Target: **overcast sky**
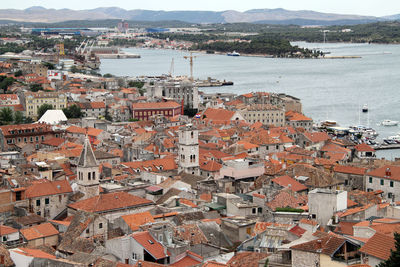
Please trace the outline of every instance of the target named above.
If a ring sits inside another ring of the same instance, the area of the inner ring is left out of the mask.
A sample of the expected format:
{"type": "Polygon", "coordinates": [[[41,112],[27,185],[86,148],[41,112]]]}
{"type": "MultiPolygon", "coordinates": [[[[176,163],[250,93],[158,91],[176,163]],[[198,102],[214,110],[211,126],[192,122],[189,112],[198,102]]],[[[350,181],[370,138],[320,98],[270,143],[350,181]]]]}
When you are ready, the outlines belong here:
{"type": "Polygon", "coordinates": [[[127,9],[173,10],[208,10],[212,11],[233,10],[242,11],[259,8],[283,8],[291,10],[310,10],[335,13],[381,16],[396,14],[400,13],[400,0],[244,0],[154,0],[65,0],[61,1],[53,0],[1,0],[1,9],[8,8],[24,9],[33,6],[42,6],[48,8],[68,8],[77,10],[94,8],[99,7],[108,7],[115,6],[127,9]]]}

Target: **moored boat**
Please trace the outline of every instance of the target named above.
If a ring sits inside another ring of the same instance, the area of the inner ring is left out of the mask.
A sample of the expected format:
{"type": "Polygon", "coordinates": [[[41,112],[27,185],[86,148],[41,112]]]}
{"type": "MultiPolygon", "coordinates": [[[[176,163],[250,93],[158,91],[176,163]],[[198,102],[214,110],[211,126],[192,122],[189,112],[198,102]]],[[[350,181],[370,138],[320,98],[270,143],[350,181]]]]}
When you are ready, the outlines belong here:
{"type": "Polygon", "coordinates": [[[368,105],[366,104],[364,104],[362,108],[362,112],[368,112],[368,105]]]}
{"type": "Polygon", "coordinates": [[[240,56],[240,53],[239,53],[235,51],[232,52],[228,53],[227,52],[227,56],[240,56]]]}
{"type": "Polygon", "coordinates": [[[397,121],[389,120],[386,120],[382,121],[381,125],[386,126],[397,126],[399,122],[397,121]]]}

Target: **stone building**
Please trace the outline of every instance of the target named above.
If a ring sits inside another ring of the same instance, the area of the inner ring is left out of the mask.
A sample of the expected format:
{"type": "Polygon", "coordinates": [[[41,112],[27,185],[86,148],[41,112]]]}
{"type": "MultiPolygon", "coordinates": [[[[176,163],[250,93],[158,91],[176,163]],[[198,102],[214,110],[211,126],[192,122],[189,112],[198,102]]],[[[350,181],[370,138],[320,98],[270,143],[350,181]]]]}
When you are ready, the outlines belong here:
{"type": "Polygon", "coordinates": [[[256,104],[247,106],[245,109],[239,111],[240,113],[248,123],[253,123],[260,122],[265,125],[273,125],[279,127],[285,126],[285,113],[284,109],[277,106],[272,105],[268,104],[256,104]]]}
{"type": "Polygon", "coordinates": [[[198,130],[194,128],[192,124],[188,124],[180,130],[179,135],[179,157],[178,161],[179,163],[179,167],[178,172],[182,172],[198,175],[200,171],[199,166],[199,149],[198,134],[198,130]]]}

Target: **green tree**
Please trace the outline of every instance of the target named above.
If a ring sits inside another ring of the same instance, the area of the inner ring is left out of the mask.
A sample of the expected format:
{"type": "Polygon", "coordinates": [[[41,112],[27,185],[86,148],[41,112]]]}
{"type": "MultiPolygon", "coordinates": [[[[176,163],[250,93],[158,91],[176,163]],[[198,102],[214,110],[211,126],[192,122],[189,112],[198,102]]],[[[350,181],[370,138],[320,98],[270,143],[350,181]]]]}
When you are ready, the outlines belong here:
{"type": "Polygon", "coordinates": [[[83,114],[80,107],[79,106],[75,104],[63,109],[63,111],[67,118],[80,118],[84,115],[83,114]]]}
{"type": "Polygon", "coordinates": [[[129,81],[128,84],[129,87],[134,87],[139,89],[143,88],[143,87],[145,83],[140,81],[129,81]]]}
{"type": "Polygon", "coordinates": [[[108,121],[113,121],[113,119],[109,113],[108,107],[106,105],[105,115],[105,119],[108,121]]]}
{"type": "Polygon", "coordinates": [[[41,90],[43,90],[43,89],[42,85],[38,84],[31,84],[30,86],[30,90],[33,92],[37,92],[41,90]]]}
{"type": "Polygon", "coordinates": [[[53,106],[50,104],[45,104],[47,103],[43,104],[38,108],[38,118],[40,119],[47,110],[49,110],[53,109],[53,106]]]}
{"type": "Polygon", "coordinates": [[[47,70],[54,70],[55,69],[55,65],[49,62],[43,62],[45,63],[41,63],[49,69],[47,70]]]}
{"type": "Polygon", "coordinates": [[[22,112],[20,111],[16,111],[14,114],[14,124],[20,124],[24,123],[25,119],[22,112]]]}
{"type": "Polygon", "coordinates": [[[5,125],[12,124],[13,120],[14,122],[13,110],[11,108],[7,107],[0,109],[0,123],[1,125],[5,125]]]}
{"type": "Polygon", "coordinates": [[[107,73],[103,75],[103,77],[108,78],[114,77],[113,76],[113,75],[109,73],[107,73]]]}
{"type": "Polygon", "coordinates": [[[15,79],[11,77],[1,76],[0,77],[0,89],[4,89],[2,90],[7,91],[8,87],[12,85],[15,81],[15,79]]]}
{"type": "Polygon", "coordinates": [[[396,232],[395,234],[394,232],[395,246],[395,250],[391,250],[391,254],[389,258],[385,261],[381,262],[378,266],[379,267],[398,267],[400,262],[400,234],[396,232]]]}
{"type": "Polygon", "coordinates": [[[14,75],[15,77],[19,77],[23,75],[23,72],[20,70],[19,70],[15,72],[14,75]]]}
{"type": "Polygon", "coordinates": [[[269,259],[267,258],[264,264],[264,267],[268,267],[269,263],[269,259]]]}

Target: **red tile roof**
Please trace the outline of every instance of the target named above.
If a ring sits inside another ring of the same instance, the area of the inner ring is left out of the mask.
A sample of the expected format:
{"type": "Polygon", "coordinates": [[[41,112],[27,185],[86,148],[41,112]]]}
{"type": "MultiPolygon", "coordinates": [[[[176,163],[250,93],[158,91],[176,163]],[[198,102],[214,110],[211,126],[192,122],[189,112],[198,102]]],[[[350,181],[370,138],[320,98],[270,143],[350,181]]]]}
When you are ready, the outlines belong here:
{"type": "Polygon", "coordinates": [[[291,247],[291,249],[304,251],[316,253],[320,253],[331,256],[346,242],[346,239],[337,235],[333,234],[328,234],[326,237],[311,241],[299,244],[291,247]]]}
{"type": "Polygon", "coordinates": [[[296,180],[286,175],[287,176],[283,176],[277,177],[271,180],[273,182],[285,188],[289,188],[294,192],[297,192],[307,190],[308,188],[304,185],[300,183],[296,180]],[[289,186],[290,184],[290,187],[289,186]]]}
{"type": "Polygon", "coordinates": [[[362,152],[375,152],[375,150],[370,146],[364,143],[362,143],[357,145],[356,144],[355,148],[357,151],[362,152]]]}
{"type": "Polygon", "coordinates": [[[312,119],[300,113],[293,111],[287,111],[285,115],[287,120],[292,121],[312,121],[312,119]]]}
{"type": "Polygon", "coordinates": [[[27,248],[19,247],[19,248],[12,250],[15,252],[22,255],[35,258],[41,258],[52,259],[56,259],[56,256],[46,253],[41,250],[37,249],[27,248]]]}
{"type": "Polygon", "coordinates": [[[164,252],[164,246],[153,238],[150,234],[149,232],[145,231],[146,232],[141,232],[133,233],[131,236],[151,255],[157,260],[162,259],[166,257],[168,257],[169,253],[168,251],[164,252]]]}
{"type": "Polygon", "coordinates": [[[14,228],[8,226],[0,225],[0,236],[6,235],[18,232],[18,230],[14,228]]]}
{"type": "Polygon", "coordinates": [[[156,222],[150,212],[146,211],[147,212],[137,213],[132,214],[121,216],[121,217],[131,229],[132,231],[136,231],[139,230],[139,227],[144,224],[156,222]]]}
{"type": "Polygon", "coordinates": [[[366,175],[371,176],[383,178],[400,181],[400,166],[389,165],[385,165],[384,167],[378,168],[367,173],[366,175]],[[388,173],[387,171],[388,169],[388,173]]]}
{"type": "Polygon", "coordinates": [[[226,264],[230,267],[238,267],[249,266],[247,267],[259,266],[259,261],[267,257],[270,254],[258,252],[237,252],[226,264]]]}
{"type": "Polygon", "coordinates": [[[134,103],[132,104],[132,108],[133,110],[137,110],[144,109],[142,110],[149,109],[168,109],[179,108],[181,105],[174,101],[169,101],[165,102],[152,102],[134,103]]]}
{"type": "Polygon", "coordinates": [[[365,246],[361,247],[359,251],[368,255],[378,258],[382,260],[386,260],[390,257],[391,253],[391,250],[395,250],[395,241],[393,237],[394,236],[390,236],[379,233],[375,233],[364,245],[365,246]]]}
{"type": "Polygon", "coordinates": [[[195,266],[199,265],[202,261],[201,261],[203,258],[201,256],[189,251],[186,253],[189,254],[180,260],[170,265],[170,266],[179,267],[188,267],[195,266]],[[191,254],[194,254],[194,256],[191,256],[191,254]]]}
{"type": "Polygon", "coordinates": [[[66,140],[66,139],[54,137],[54,138],[49,139],[42,142],[43,145],[54,146],[52,147],[57,147],[64,143],[66,140]]]}
{"type": "Polygon", "coordinates": [[[72,193],[72,189],[68,181],[67,180],[53,181],[49,181],[45,181],[40,183],[36,183],[28,187],[26,191],[26,198],[32,198],[51,195],[62,194],[72,193]]]}
{"type": "Polygon", "coordinates": [[[368,209],[374,205],[372,204],[368,204],[368,205],[360,207],[359,207],[348,209],[347,210],[343,212],[339,212],[337,213],[340,218],[344,217],[364,211],[368,209]]]}
{"type": "Polygon", "coordinates": [[[125,192],[117,192],[113,193],[101,194],[100,195],[70,204],[67,206],[76,210],[80,210],[90,212],[104,212],[113,210],[126,208],[133,207],[139,207],[143,205],[148,205],[154,203],[152,201],[135,196],[125,192]]]}
{"type": "Polygon", "coordinates": [[[19,230],[24,237],[28,241],[40,238],[48,237],[56,235],[60,234],[59,233],[55,227],[50,223],[44,223],[42,224],[33,226],[29,228],[19,230]]]}
{"type": "Polygon", "coordinates": [[[317,143],[329,140],[330,139],[329,135],[325,132],[304,132],[303,135],[312,142],[315,143],[317,143]]]}
{"type": "Polygon", "coordinates": [[[288,231],[290,232],[298,237],[301,237],[306,231],[306,230],[297,225],[295,226],[288,231]]]}
{"type": "Polygon", "coordinates": [[[212,172],[216,172],[220,170],[222,168],[222,164],[219,163],[215,161],[211,160],[207,161],[204,161],[200,163],[200,169],[206,171],[212,172]]]}
{"type": "Polygon", "coordinates": [[[337,172],[350,174],[363,175],[366,173],[367,169],[365,168],[350,166],[341,165],[337,165],[334,167],[334,171],[337,172]]]}
{"type": "Polygon", "coordinates": [[[220,123],[226,123],[230,121],[235,113],[236,112],[224,109],[218,109],[208,108],[203,114],[204,120],[210,121],[217,124],[220,123]]]}
{"type": "Polygon", "coordinates": [[[142,171],[149,171],[153,172],[164,171],[169,171],[177,169],[177,166],[174,159],[169,157],[167,158],[159,159],[144,161],[124,162],[122,163],[121,164],[133,169],[135,172],[138,168],[142,171]]]}

